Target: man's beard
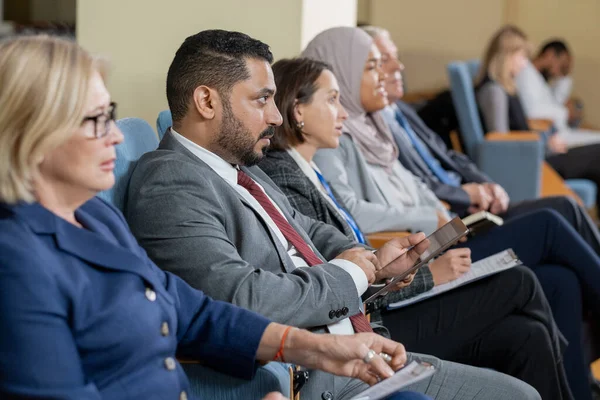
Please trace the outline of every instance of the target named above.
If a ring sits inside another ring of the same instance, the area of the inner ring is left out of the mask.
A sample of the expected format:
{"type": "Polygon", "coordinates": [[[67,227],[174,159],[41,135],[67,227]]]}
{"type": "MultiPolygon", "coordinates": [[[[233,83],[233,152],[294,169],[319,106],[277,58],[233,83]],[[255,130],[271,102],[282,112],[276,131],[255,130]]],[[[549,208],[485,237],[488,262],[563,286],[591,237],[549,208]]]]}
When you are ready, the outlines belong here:
{"type": "Polygon", "coordinates": [[[240,165],[249,166],[257,164],[264,156],[268,149],[266,145],[258,154],[254,149],[259,139],[273,137],[275,130],[273,126],[270,126],[261,133],[258,140],[254,140],[251,132],[244,125],[233,113],[229,101],[225,100],[223,103],[223,114],[220,132],[218,136],[217,143],[224,153],[232,159],[227,161],[236,163],[240,165]]]}

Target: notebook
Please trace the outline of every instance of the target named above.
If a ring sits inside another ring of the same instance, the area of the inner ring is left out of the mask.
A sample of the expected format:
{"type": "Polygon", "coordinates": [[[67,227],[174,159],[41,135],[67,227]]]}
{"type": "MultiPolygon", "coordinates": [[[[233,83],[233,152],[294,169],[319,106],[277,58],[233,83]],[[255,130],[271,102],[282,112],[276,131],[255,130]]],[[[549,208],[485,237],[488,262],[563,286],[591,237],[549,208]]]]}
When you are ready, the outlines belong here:
{"type": "Polygon", "coordinates": [[[404,307],[427,299],[457,288],[483,278],[500,272],[522,264],[512,249],[508,249],[488,257],[472,264],[471,269],[460,277],[450,282],[440,285],[434,287],[430,290],[414,297],[398,302],[389,304],[388,309],[394,309],[404,307]]]}

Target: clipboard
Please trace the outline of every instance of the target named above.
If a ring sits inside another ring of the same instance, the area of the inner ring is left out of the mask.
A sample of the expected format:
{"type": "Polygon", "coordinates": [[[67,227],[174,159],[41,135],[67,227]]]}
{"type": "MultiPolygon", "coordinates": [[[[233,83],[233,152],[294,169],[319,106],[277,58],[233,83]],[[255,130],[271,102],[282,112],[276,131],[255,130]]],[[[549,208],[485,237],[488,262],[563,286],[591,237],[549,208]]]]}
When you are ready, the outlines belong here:
{"type": "Polygon", "coordinates": [[[390,262],[390,264],[395,262],[400,259],[407,256],[414,248],[424,241],[429,241],[429,246],[419,257],[412,267],[411,267],[403,273],[389,280],[387,284],[364,301],[367,306],[367,313],[369,304],[378,298],[386,295],[392,286],[401,281],[449,248],[455,244],[469,233],[469,230],[459,217],[455,217],[430,235],[421,242],[411,247],[404,253],[394,260],[390,262]]]}

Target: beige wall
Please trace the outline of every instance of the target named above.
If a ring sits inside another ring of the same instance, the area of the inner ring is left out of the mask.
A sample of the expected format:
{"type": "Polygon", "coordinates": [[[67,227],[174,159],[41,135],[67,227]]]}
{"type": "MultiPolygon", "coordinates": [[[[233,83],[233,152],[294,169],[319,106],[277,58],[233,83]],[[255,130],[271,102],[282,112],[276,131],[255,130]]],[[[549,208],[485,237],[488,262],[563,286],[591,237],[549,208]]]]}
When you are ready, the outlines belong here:
{"type": "Polygon", "coordinates": [[[105,0],[99,1],[77,0],[77,36],[79,43],[87,49],[107,56],[113,65],[108,87],[113,97],[119,104],[119,117],[134,116],[144,118],[154,127],[158,112],[167,108],[165,94],[165,82],[167,70],[176,50],[186,37],[205,29],[217,28],[242,31],[269,44],[276,58],[294,56],[300,49],[301,2],[295,1],[267,0],[244,1],[240,0],[201,1],[195,0],[173,0],[169,1],[151,0],[105,0]]]}
{"type": "MultiPolygon", "coordinates": [[[[357,16],[357,2],[353,0],[303,0],[302,19],[301,47],[302,49],[319,33],[329,28],[339,26],[356,26],[357,16]]],[[[282,0],[286,2],[291,0],[282,0]]]]}
{"type": "Polygon", "coordinates": [[[566,40],[575,56],[573,75],[574,81],[574,93],[584,101],[586,113],[585,121],[600,128],[600,81],[598,77],[600,70],[600,53],[599,49],[600,37],[600,2],[596,0],[579,0],[575,1],[561,0],[512,0],[516,2],[514,13],[509,17],[509,21],[522,27],[528,34],[536,49],[541,43],[550,38],[560,37],[566,40]]]}
{"type": "Polygon", "coordinates": [[[202,1],[198,0],[105,0],[99,1],[77,0],[77,39],[88,50],[105,55],[111,60],[113,66],[109,82],[109,88],[113,97],[119,104],[119,117],[134,116],[143,118],[154,126],[158,112],[167,108],[165,93],[165,82],[167,70],[175,51],[186,37],[202,30],[216,28],[241,31],[269,44],[276,59],[296,56],[307,42],[321,30],[337,25],[354,25],[356,21],[356,0],[255,0],[251,1],[237,0],[202,1]]]}
{"type": "Polygon", "coordinates": [[[408,91],[431,89],[446,86],[447,82],[445,66],[448,62],[459,59],[479,58],[490,36],[503,23],[505,10],[505,0],[454,0],[450,1],[430,0],[370,0],[369,23],[383,27],[389,30],[398,47],[401,59],[406,66],[405,79],[408,91]]]}

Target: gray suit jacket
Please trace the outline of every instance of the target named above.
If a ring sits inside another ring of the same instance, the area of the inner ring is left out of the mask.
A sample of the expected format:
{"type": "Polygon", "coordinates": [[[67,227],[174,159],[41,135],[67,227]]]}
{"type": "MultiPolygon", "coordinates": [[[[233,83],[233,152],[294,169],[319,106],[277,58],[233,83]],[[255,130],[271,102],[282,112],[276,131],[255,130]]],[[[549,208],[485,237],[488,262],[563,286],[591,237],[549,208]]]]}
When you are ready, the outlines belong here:
{"type": "MultiPolygon", "coordinates": [[[[144,155],[134,169],[129,186],[126,217],[135,236],[158,266],[180,276],[191,285],[216,299],[226,301],[257,312],[275,321],[305,328],[319,328],[347,317],[336,311],[345,309],[358,310],[359,302],[354,283],[350,275],[339,267],[327,263],[309,268],[296,268],[288,254],[262,217],[220,176],[178,142],[169,132],[165,135],[157,150],[144,155]]],[[[263,186],[268,195],[281,209],[288,221],[322,258],[332,259],[344,250],[357,245],[336,229],[326,224],[312,220],[296,211],[290,206],[285,196],[257,166],[242,169],[263,186]]]]}
{"type": "MultiPolygon", "coordinates": [[[[337,311],[349,308],[356,311],[360,303],[353,280],[343,269],[328,263],[308,268],[296,268],[287,253],[261,216],[221,177],[178,142],[168,131],[156,151],[143,155],[136,166],[131,177],[125,214],[134,235],[159,267],[177,274],[194,287],[216,299],[226,301],[257,312],[275,321],[324,333],[324,326],[348,317],[337,311]]],[[[346,249],[357,245],[332,226],[313,220],[292,209],[285,196],[257,166],[242,169],[262,186],[270,197],[280,208],[290,223],[315,251],[327,259],[331,259],[346,249]]],[[[310,371],[310,379],[301,392],[306,399],[329,398],[349,398],[365,389],[367,385],[355,379],[340,377],[320,371],[310,371]]]]}

